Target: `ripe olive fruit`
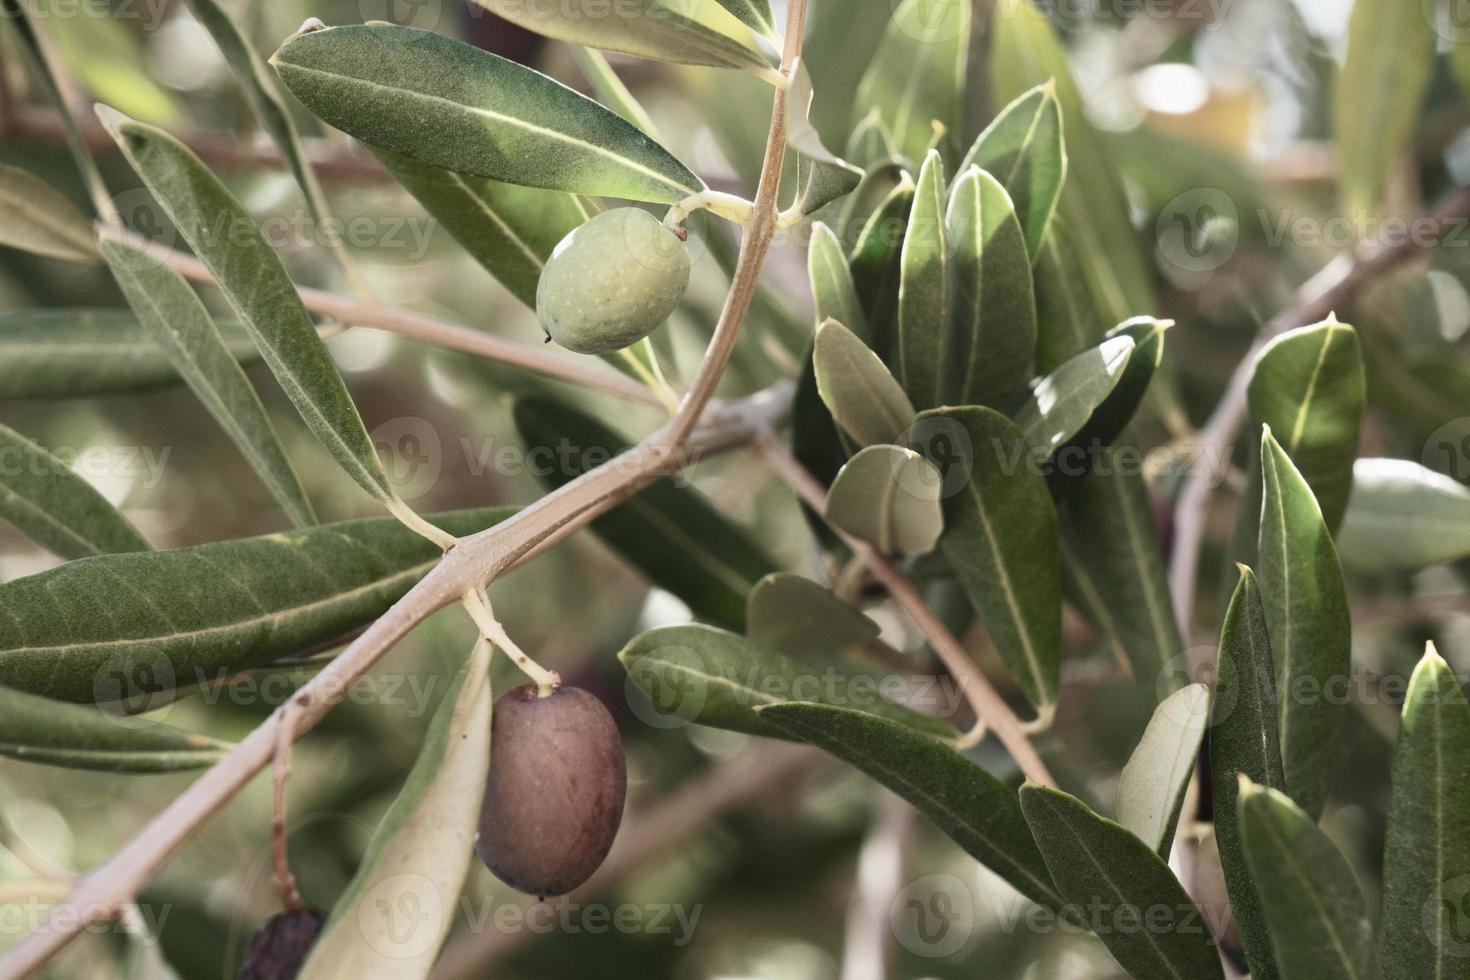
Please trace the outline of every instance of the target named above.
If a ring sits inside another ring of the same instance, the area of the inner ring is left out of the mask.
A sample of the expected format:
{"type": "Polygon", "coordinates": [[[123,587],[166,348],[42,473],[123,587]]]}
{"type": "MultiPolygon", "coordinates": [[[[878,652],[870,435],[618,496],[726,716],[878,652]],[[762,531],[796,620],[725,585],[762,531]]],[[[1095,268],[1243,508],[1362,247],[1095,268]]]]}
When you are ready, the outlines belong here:
{"type": "Polygon", "coordinates": [[[614,719],[599,700],[582,689],[564,686],[543,699],[532,684],[508,691],[493,707],[491,762],[475,851],[499,879],[520,891],[542,897],[566,894],[587,880],[601,864],[612,845],[621,820],[626,792],[626,768],[621,740],[614,719]]]}
{"type": "Polygon", "coordinates": [[[325,915],[316,909],[302,908],[282,912],[269,919],[250,940],[245,951],[238,975],[239,980],[294,980],[308,956],[313,945],[325,922],[325,915]]]}
{"type": "Polygon", "coordinates": [[[566,235],[554,249],[541,272],[537,293],[537,313],[544,330],[561,346],[580,353],[601,354],[625,348],[651,333],[669,318],[689,284],[691,259],[683,241],[654,216],[638,208],[626,207],[603,211],[566,235]]]}

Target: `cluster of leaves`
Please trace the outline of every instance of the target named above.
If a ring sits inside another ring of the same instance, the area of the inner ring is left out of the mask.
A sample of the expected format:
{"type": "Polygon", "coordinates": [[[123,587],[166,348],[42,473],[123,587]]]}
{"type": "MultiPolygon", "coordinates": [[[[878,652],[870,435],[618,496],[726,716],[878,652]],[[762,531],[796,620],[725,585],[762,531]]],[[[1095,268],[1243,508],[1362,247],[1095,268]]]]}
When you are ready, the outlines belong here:
{"type": "MultiPolygon", "coordinates": [[[[1215,837],[1245,961],[1255,977],[1431,976],[1463,969],[1450,934],[1470,863],[1470,801],[1448,768],[1470,748],[1470,708],[1449,666],[1431,650],[1413,675],[1395,753],[1380,939],[1349,861],[1319,826],[1347,707],[1308,696],[1349,675],[1351,639],[1344,566],[1379,575],[1470,556],[1470,490],[1411,461],[1355,458],[1368,387],[1358,332],[1333,318],[1281,334],[1254,359],[1248,397],[1252,448],[1230,559],[1244,563],[1220,633],[1214,689],[1190,681],[1144,474],[1110,462],[1134,445],[1134,416],[1159,393],[1169,321],[1148,316],[1152,290],[1113,156],[1087,121],[1058,35],[1030,5],[998,5],[987,70],[1002,107],[968,147],[959,143],[972,42],[970,3],[903,0],[861,79],[843,154],[828,149],[810,115],[821,76],[776,70],[777,27],[766,0],[648,1],[659,15],[593,22],[573,14],[525,19],[522,5],[481,0],[488,8],[558,40],[678,63],[738,69],[787,89],[792,186],[782,220],[812,220],[808,266],[816,314],[800,360],[791,421],[793,450],[828,493],[811,529],[832,568],[851,561],[844,538],[864,541],[934,593],[963,595],[959,624],[982,623],[1013,689],[1047,726],[1062,703],[1063,604],[1077,608],[1123,672],[1159,699],[1122,775],[1112,818],[1059,789],[1010,783],[971,759],[956,724],[902,704],[783,699],[814,671],[852,673],[879,635],[857,589],[779,571],[763,547],[693,488],[659,481],[598,518],[592,527],[652,582],[683,600],[699,622],[643,632],[618,655],[634,686],[687,722],[817,745],[906,798],[964,850],[1033,901],[1093,931],[1133,976],[1222,976],[1216,938],[1192,918],[1146,919],[1196,903],[1167,863],[1195,771],[1208,774],[1215,837]]],[[[0,242],[48,257],[110,269],[130,308],[53,310],[0,317],[0,396],[75,397],[183,381],[239,449],[295,530],[159,552],[94,489],[34,441],[0,427],[0,449],[27,462],[1,475],[0,515],[67,562],[0,587],[0,754],[56,765],[148,774],[211,765],[229,746],[167,725],[119,726],[96,706],[139,712],[191,694],[181,677],[267,668],[357,633],[391,608],[441,557],[424,533],[472,534],[514,513],[492,508],[419,517],[397,495],[311,317],[274,249],[256,232],[222,238],[217,229],[254,229],[246,208],[187,146],[161,129],[104,107],[99,113],[123,155],[222,292],[234,318],[218,323],[167,257],[115,224],[101,191],[98,229],[30,171],[0,166],[0,242]],[[323,525],[242,365],[266,366],[318,442],[392,516],[323,525]]],[[[266,62],[214,0],[190,0],[317,216],[328,212],[279,85],[321,120],[361,141],[468,253],[528,307],[552,247],[610,199],[672,205],[710,188],[658,140],[653,123],[594,49],[578,48],[601,103],[524,66],[434,32],[384,24],[302,29],[266,62]]],[[[489,762],[489,647],[480,643],[465,663],[367,857],[327,923],[307,971],[425,976],[438,944],[407,958],[360,939],[358,906],[384,882],[456,894],[466,876],[481,784],[489,762]]],[[[568,442],[579,450],[548,490],[627,447],[619,435],[569,403],[542,396],[518,401],[513,421],[528,447],[568,442]]],[[[1343,125],[1347,204],[1371,208],[1408,130],[1381,142],[1343,125]]],[[[657,373],[652,346],[607,356],[635,379],[657,373]]],[[[46,57],[15,0],[5,3],[46,81],[46,57]]],[[[77,161],[95,191],[102,181],[78,138],[77,161]]]]}

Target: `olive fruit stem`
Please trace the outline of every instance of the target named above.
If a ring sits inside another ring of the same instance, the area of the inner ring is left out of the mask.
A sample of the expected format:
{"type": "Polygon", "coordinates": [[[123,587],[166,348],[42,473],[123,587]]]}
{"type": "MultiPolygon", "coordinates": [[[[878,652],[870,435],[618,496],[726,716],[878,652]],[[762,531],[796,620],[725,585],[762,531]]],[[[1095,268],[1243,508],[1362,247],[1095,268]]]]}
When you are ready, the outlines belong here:
{"type": "Polygon", "coordinates": [[[512,640],[503,626],[494,615],[487,595],[481,590],[472,590],[464,595],[463,604],[479,628],[484,639],[503,650],[520,669],[537,685],[538,697],[545,698],[554,693],[561,683],[560,675],[542,667],[523,652],[512,640]]]}
{"type": "Polygon", "coordinates": [[[680,228],[693,212],[702,209],[739,225],[745,226],[754,214],[755,206],[753,202],[733,194],[708,189],[689,196],[672,206],[664,218],[664,225],[672,230],[680,228]]]}

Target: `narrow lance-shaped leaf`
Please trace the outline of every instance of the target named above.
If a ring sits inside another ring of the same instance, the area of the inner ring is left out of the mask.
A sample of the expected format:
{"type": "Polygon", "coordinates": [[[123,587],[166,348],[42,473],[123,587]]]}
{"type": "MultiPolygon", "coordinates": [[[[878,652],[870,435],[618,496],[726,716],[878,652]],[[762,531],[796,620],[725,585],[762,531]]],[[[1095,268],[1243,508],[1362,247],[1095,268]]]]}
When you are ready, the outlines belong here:
{"type": "Polygon", "coordinates": [[[1377,975],[1374,962],[1372,929],[1362,891],[1345,856],[1315,822],[1283,792],[1257,785],[1242,775],[1238,809],[1242,842],[1270,933],[1283,980],[1367,980],[1377,975]]]}
{"type": "Polygon", "coordinates": [[[1129,424],[1146,396],[1150,382],[1162,359],[1165,332],[1173,325],[1173,321],[1141,316],[1127,320],[1108,331],[1099,345],[1100,350],[1125,338],[1134,342],[1133,350],[1116,384],[1068,444],[1093,454],[1111,445],[1129,424]]]}
{"type": "Polygon", "coordinates": [[[132,719],[106,714],[96,708],[60,702],[0,686],[0,755],[27,762],[78,769],[128,773],[170,773],[207,767],[220,759],[229,746],[216,740],[148,720],[132,719]]]}
{"type": "Polygon", "coordinates": [[[660,139],[656,125],[644,107],[637,99],[618,75],[604,54],[599,50],[581,45],[572,45],[571,50],[579,68],[590,84],[598,101],[610,108],[650,137],[656,140],[660,139]]]}
{"type": "Polygon", "coordinates": [[[745,0],[627,0],[614,11],[600,0],[571,0],[544,7],[517,0],[474,0],[478,4],[528,30],[560,40],[662,61],[750,70],[773,82],[778,81],[769,55],[764,52],[754,33],[727,9],[734,3],[745,4],[745,0]]]}
{"type": "Polygon", "coordinates": [[[813,354],[813,363],[818,391],[839,426],[861,446],[894,443],[913,421],[915,412],[904,391],[878,356],[844,325],[834,320],[827,320],[817,328],[813,354]]]}
{"type": "Polygon", "coordinates": [[[482,640],[446,694],[429,727],[421,751],[401,791],[378,828],[364,860],[331,913],[299,974],[302,980],[354,976],[401,980],[418,980],[428,975],[459,907],[456,901],[471,864],[484,787],[490,763],[492,695],[488,679],[491,647],[482,640]],[[409,907],[418,914],[406,931],[400,916],[409,907]]]}
{"type": "MultiPolygon", "coordinates": [[[[1248,389],[1249,410],[1256,423],[1269,426],[1312,490],[1320,506],[1329,531],[1337,529],[1347,505],[1366,391],[1361,351],[1355,329],[1331,317],[1322,323],[1286,332],[1265,345],[1256,360],[1248,389]]],[[[1245,501],[1242,506],[1259,507],[1258,501],[1245,501]]]]}
{"type": "MultiPolygon", "coordinates": [[[[142,390],[180,381],[176,370],[149,333],[128,309],[63,308],[0,313],[0,398],[73,398],[142,390]]],[[[259,353],[248,334],[235,322],[221,323],[219,329],[232,355],[245,362],[259,359],[259,353]]]]}
{"type": "Polygon", "coordinates": [[[30,538],[65,559],[150,550],[147,541],[95,488],[54,455],[10,428],[0,425],[0,517],[15,525],[30,538]]]}
{"type": "Polygon", "coordinates": [[[1355,0],[1348,23],[1346,56],[1342,70],[1337,73],[1334,93],[1336,138],[1340,156],[1339,171],[1344,211],[1357,223],[1375,217],[1392,167],[1410,144],[1433,69],[1437,47],[1435,7],[1384,0],[1355,0]]]}
{"type": "Polygon", "coordinates": [[[1409,460],[1376,458],[1358,460],[1354,466],[1352,495],[1337,541],[1344,564],[1358,571],[1377,573],[1415,570],[1430,565],[1456,561],[1470,555],[1470,488],[1451,478],[1409,460]]]}
{"type": "Polygon", "coordinates": [[[880,694],[871,676],[850,676],[825,662],[800,661],[734,633],[700,625],[655,628],[636,637],[618,655],[632,684],[646,695],[658,720],[644,719],[664,727],[694,723],[762,736],[789,737],[787,732],[759,716],[755,708],[787,701],[811,701],[856,709],[891,720],[926,737],[950,739],[958,734],[947,722],[888,700],[880,694]]]}
{"type": "Polygon", "coordinates": [[[1193,774],[1210,711],[1210,694],[1205,684],[1192,684],[1171,694],[1156,707],[1143,735],[1122,771],[1118,788],[1118,823],[1132,832],[1167,861],[1189,782],[1193,774]]]}
{"type": "Polygon", "coordinates": [[[891,721],[846,708],[806,703],[782,703],[757,708],[761,719],[794,737],[812,743],[854,766],[913,804],[923,815],[967,852],[1030,899],[1057,912],[1064,907],[1022,815],[1017,794],[979,766],[941,742],[891,721]]]}
{"type": "MultiPolygon", "coordinates": [[[[277,88],[278,80],[269,65],[216,0],[189,0],[189,7],[214,40],[261,125],[288,165],[316,222],[325,229],[334,224],[326,196],[306,156],[294,121],[277,88]]],[[[339,235],[327,235],[327,239],[344,270],[353,278],[358,274],[339,235]]]]}
{"type": "Polygon", "coordinates": [[[99,261],[91,223],[81,215],[67,198],[38,177],[23,169],[0,163],[0,244],[31,253],[74,262],[95,263],[99,261]]]}
{"type": "Polygon", "coordinates": [[[248,213],[208,168],[181,142],[158,128],[131,121],[104,107],[98,110],[122,151],[184,238],[209,269],[237,316],[252,336],[276,378],[314,435],[363,489],[385,503],[397,500],[387,475],[348,392],[278,256],[266,242],[248,213]]]}
{"type": "Polygon", "coordinates": [[[747,605],[746,619],[748,636],[756,643],[797,657],[864,644],[878,639],[879,625],[860,611],[811,579],[785,572],[776,572],[763,577],[752,590],[747,605]]]}
{"type": "Polygon", "coordinates": [[[1061,109],[1057,98],[1055,80],[1049,80],[1015,99],[998,114],[976,140],[959,167],[961,173],[973,165],[993,174],[1010,195],[1023,228],[1028,252],[1034,263],[1041,255],[1043,241],[1059,201],[1067,170],[1067,157],[1062,135],[1061,109]]]}
{"type": "Polygon", "coordinates": [[[1260,453],[1264,489],[1259,542],[1260,577],[1279,693],[1281,749],[1288,795],[1312,817],[1320,815],[1327,793],[1327,783],[1347,705],[1330,692],[1349,683],[1351,630],[1347,596],[1335,548],[1311,490],[1270,429],[1263,430],[1260,453]]]}
{"type": "Polygon", "coordinates": [[[796,214],[809,215],[852,192],[861,182],[864,176],[863,170],[841,159],[827,149],[809,118],[809,110],[814,96],[810,76],[799,59],[793,68],[787,95],[787,141],[796,152],[796,195],[790,209],[796,214]]]}
{"type": "MultiPolygon", "coordinates": [[[[168,551],[99,556],[0,584],[0,604],[8,613],[0,622],[0,685],[67,701],[126,701],[146,707],[155,693],[206,683],[339,640],[376,619],[442,558],[442,550],[390,518],[375,518],[168,551]]],[[[446,513],[433,519],[447,531],[460,535],[474,533],[515,513],[508,507],[446,513]]]]}
{"type": "Polygon", "coordinates": [[[255,391],[197,295],[181,275],[139,249],[120,240],[104,237],[99,244],[118,284],[142,323],[205,407],[227,433],[297,527],[317,524],[314,510],[255,391]]]}
{"type": "Polygon", "coordinates": [[[1059,681],[1061,634],[1061,601],[1056,512],[1023,435],[1007,418],[990,409],[978,406],[925,412],[913,428],[916,447],[939,468],[943,478],[945,529],[940,541],[941,550],[1028,700],[1044,713],[1055,703],[1059,681]]]}
{"type": "Polygon", "coordinates": [[[1097,814],[1073,796],[1054,789],[1028,784],[1020,790],[1021,807],[1060,893],[1071,908],[1078,910],[1120,965],[1138,980],[1201,980],[1222,977],[1219,955],[1208,928],[1200,920],[1192,900],[1169,868],[1151,847],[1124,827],[1097,814]]]}
{"type": "Polygon", "coordinates": [[[950,133],[958,129],[968,59],[971,24],[971,4],[963,0],[903,0],[893,15],[878,49],[859,86],[856,103],[864,112],[873,107],[894,134],[901,152],[912,161],[921,161],[935,136],[934,122],[950,133]]]}
{"type": "Polygon", "coordinates": [[[839,472],[826,498],[826,516],[833,524],[870,543],[884,554],[923,555],[933,550],[944,527],[940,495],[943,481],[933,464],[915,451],[892,445],[872,445],[858,452],[839,472]]]}
{"type": "MultiPolygon", "coordinates": [[[[849,256],[849,265],[869,327],[869,333],[865,340],[881,358],[892,361],[897,349],[897,308],[900,273],[900,252],[908,215],[913,200],[914,184],[906,173],[901,173],[899,179],[863,222],[849,256]]],[[[863,189],[859,188],[851,197],[856,199],[863,189]]]]}
{"type": "Polygon", "coordinates": [[[1418,980],[1429,977],[1464,979],[1470,972],[1470,943],[1461,927],[1465,896],[1470,888],[1470,782],[1464,778],[1464,762],[1470,752],[1470,708],[1454,671],[1430,644],[1410,679],[1394,755],[1384,863],[1384,885],[1382,927],[1382,963],[1386,980],[1418,980]]]}
{"type": "Polygon", "coordinates": [[[946,222],[951,249],[947,337],[942,359],[946,367],[944,402],[948,404],[982,404],[1007,410],[1022,393],[1032,371],[1036,339],[1036,313],[1030,262],[1021,228],[1006,190],[987,172],[972,167],[959,177],[950,196],[946,222]]]}
{"type": "Polygon", "coordinates": [[[1216,692],[1212,709],[1210,748],[1215,828],[1227,891],[1253,979],[1268,980],[1279,976],[1262,900],[1257,893],[1243,845],[1237,809],[1241,775],[1272,789],[1285,790],[1272,656],[1262,598],[1253,571],[1240,565],[1240,579],[1230,603],[1220,637],[1216,692]]]}
{"type": "Polygon", "coordinates": [[[946,183],[944,165],[938,153],[931,151],[925,158],[920,171],[902,247],[898,306],[900,375],[906,392],[914,405],[922,410],[940,405],[943,397],[943,346],[946,323],[946,238],[944,218],[946,183]]]}
{"type": "MultiPolygon", "coordinates": [[[[685,601],[696,615],[719,624],[738,628],[743,625],[746,600],[752,585],[775,568],[756,542],[709,503],[698,491],[665,479],[652,484],[593,522],[593,529],[654,583],[685,601]]],[[[516,403],[513,421],[533,460],[545,460],[537,475],[555,488],[628,448],[624,440],[590,416],[552,400],[527,398],[516,403]]]]}
{"type": "Polygon", "coordinates": [[[812,238],[808,254],[808,268],[818,323],[831,319],[842,323],[866,343],[870,340],[868,327],[846,257],[836,236],[826,224],[817,221],[812,227],[812,238]]]}
{"type": "Polygon", "coordinates": [[[320,118],[372,146],[405,155],[424,164],[495,180],[578,193],[671,203],[704,189],[704,184],[668,152],[626,120],[549,77],[465,43],[426,31],[382,25],[361,25],[309,31],[289,39],[271,60],[290,90],[320,118]]]}
{"type": "Polygon", "coordinates": [[[1045,451],[1049,455],[1078,435],[1113,392],[1122,378],[1134,352],[1133,339],[1125,336],[1111,339],[1072,358],[1039,381],[1031,395],[1013,415],[1013,420],[1032,446],[1045,451]]]}

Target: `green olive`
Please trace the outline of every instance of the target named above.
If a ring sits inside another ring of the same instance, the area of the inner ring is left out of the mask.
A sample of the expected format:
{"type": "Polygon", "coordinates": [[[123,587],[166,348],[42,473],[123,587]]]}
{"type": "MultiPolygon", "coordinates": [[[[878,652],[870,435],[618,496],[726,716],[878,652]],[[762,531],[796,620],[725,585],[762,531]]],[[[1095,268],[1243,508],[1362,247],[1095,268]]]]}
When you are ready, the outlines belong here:
{"type": "Polygon", "coordinates": [[[599,699],[579,688],[564,686],[543,699],[533,684],[510,690],[495,703],[492,714],[491,762],[475,849],[490,870],[504,882],[521,891],[542,897],[566,894],[584,882],[599,867],[611,847],[620,823],[626,791],[626,767],[622,744],[615,721],[599,699]]]}
{"type": "Polygon", "coordinates": [[[650,334],[669,318],[689,284],[691,260],[687,248],[674,232],[645,210],[627,207],[602,212],[569,233],[555,247],[541,274],[537,294],[537,311],[544,330],[561,346],[580,353],[601,354],[625,348],[650,334]]]}

